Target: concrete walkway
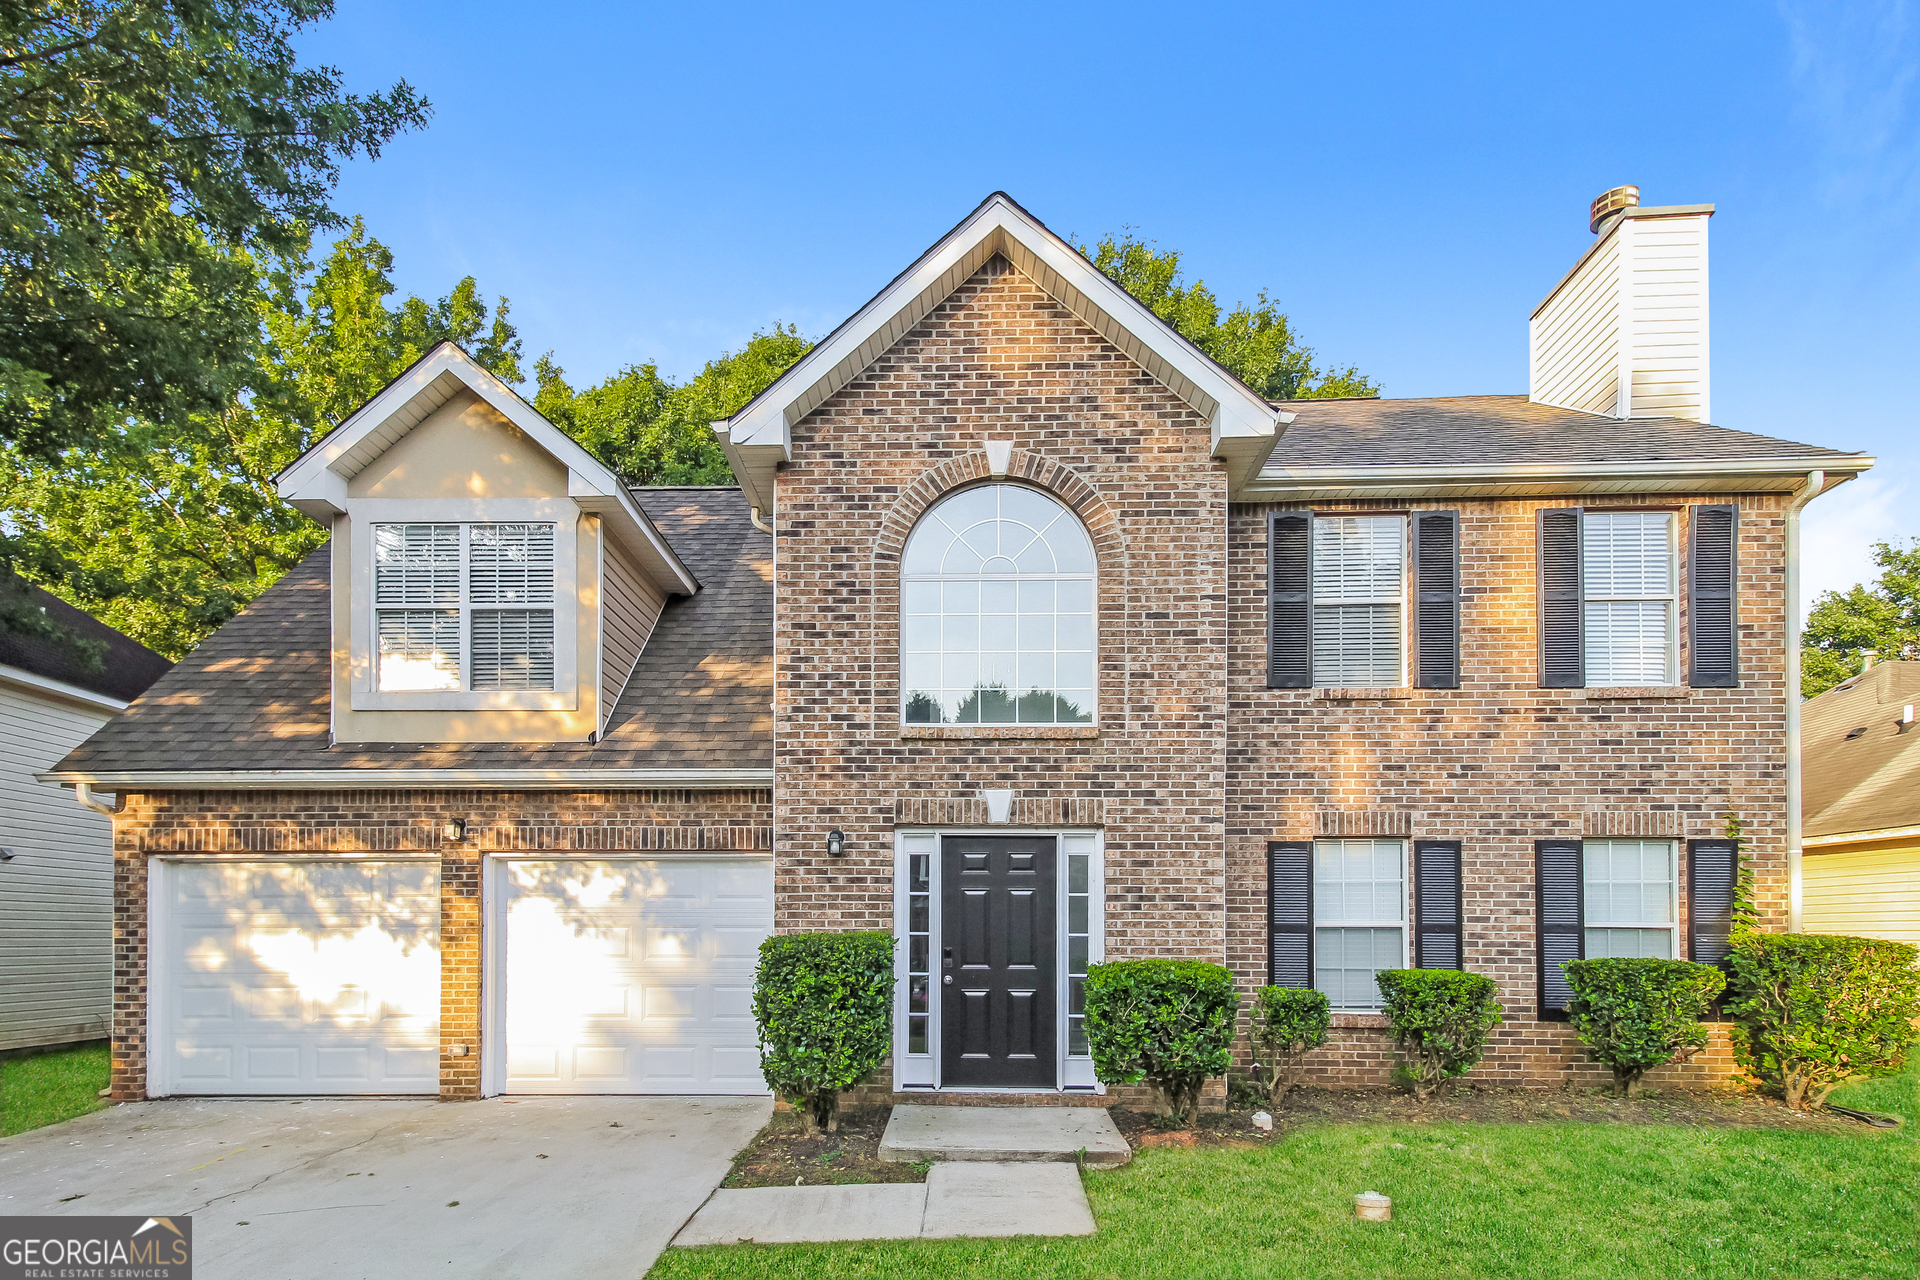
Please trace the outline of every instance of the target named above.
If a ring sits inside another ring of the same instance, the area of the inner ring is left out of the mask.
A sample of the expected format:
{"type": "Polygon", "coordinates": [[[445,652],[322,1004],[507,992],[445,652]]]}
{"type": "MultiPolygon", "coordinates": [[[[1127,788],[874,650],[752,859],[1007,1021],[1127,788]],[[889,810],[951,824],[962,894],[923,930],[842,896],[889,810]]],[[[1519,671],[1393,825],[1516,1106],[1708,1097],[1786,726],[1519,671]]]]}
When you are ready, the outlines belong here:
{"type": "Polygon", "coordinates": [[[717,1190],[672,1241],[676,1247],[741,1243],[787,1243],[874,1239],[1090,1235],[1097,1229],[1076,1167],[1059,1163],[936,1163],[924,1184],[873,1184],[842,1186],[717,1190]]]}
{"type": "Polygon", "coordinates": [[[880,1160],[913,1163],[924,1161],[1012,1162],[1072,1162],[1106,1166],[1125,1164],[1133,1152],[1105,1108],[895,1105],[878,1150],[880,1160]]]}

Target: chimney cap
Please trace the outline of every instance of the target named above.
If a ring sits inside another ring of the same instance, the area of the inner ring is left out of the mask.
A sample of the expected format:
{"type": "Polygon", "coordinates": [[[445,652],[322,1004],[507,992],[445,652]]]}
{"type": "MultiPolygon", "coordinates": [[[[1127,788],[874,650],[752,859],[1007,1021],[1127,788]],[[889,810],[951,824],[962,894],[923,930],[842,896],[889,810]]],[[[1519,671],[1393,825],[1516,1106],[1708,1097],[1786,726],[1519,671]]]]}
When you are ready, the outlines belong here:
{"type": "Polygon", "coordinates": [[[1623,185],[1608,190],[1592,201],[1590,207],[1590,231],[1597,235],[1624,210],[1640,204],[1640,189],[1634,185],[1623,185]]]}

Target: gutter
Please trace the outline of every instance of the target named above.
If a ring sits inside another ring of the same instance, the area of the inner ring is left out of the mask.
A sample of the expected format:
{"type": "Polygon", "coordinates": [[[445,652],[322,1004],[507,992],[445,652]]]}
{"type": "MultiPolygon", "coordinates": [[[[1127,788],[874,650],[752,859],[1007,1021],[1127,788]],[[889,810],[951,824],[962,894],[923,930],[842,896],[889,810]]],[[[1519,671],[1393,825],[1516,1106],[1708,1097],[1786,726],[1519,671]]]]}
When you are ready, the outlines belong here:
{"type": "Polygon", "coordinates": [[[38,781],[74,785],[83,804],[92,787],[103,786],[135,791],[205,789],[232,790],[458,789],[547,790],[600,790],[639,787],[702,789],[770,788],[773,784],[773,769],[367,769],[342,768],[322,770],[57,771],[35,775],[38,781]]]}
{"type": "Polygon", "coordinates": [[[1804,838],[1801,843],[1804,848],[1820,847],[1920,837],[1920,824],[1907,826],[1833,834],[1804,838]]]}
{"type": "Polygon", "coordinates": [[[1781,457],[1750,459],[1708,459],[1487,464],[1282,466],[1269,468],[1248,483],[1246,497],[1284,496],[1292,490],[1338,487],[1434,486],[1560,479],[1692,479],[1798,477],[1810,472],[1852,474],[1869,469],[1877,459],[1866,455],[1832,455],[1821,457],[1781,457]]]}
{"type": "Polygon", "coordinates": [[[1825,471],[1815,470],[1808,473],[1804,486],[1789,505],[1786,518],[1786,585],[1787,635],[1786,640],[1787,858],[1789,883],[1788,932],[1799,933],[1802,927],[1803,885],[1803,810],[1802,799],[1803,765],[1801,743],[1801,646],[1802,626],[1800,598],[1800,512],[1827,487],[1825,471]]]}

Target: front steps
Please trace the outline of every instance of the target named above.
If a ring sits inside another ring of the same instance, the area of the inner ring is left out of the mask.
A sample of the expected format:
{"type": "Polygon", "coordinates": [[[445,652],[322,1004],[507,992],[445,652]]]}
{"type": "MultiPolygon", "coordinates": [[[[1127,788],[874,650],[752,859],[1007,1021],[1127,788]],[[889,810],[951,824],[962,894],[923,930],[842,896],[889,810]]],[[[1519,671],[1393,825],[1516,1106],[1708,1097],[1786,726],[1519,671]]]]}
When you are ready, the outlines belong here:
{"type": "Polygon", "coordinates": [[[1117,1166],[1131,1160],[1132,1150],[1104,1108],[993,1106],[903,1105],[894,1107],[878,1152],[881,1160],[913,1163],[923,1161],[1024,1163],[1081,1161],[1093,1166],[1117,1166]]]}

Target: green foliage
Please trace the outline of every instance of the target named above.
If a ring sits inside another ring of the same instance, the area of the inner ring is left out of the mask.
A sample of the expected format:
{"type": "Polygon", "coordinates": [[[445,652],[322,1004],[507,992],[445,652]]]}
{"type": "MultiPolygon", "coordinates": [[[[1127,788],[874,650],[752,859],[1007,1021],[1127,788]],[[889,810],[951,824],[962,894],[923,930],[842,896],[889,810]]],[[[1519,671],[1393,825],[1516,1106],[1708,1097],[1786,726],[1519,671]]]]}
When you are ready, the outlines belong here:
{"type": "Polygon", "coordinates": [[[1265,986],[1255,992],[1250,1013],[1250,1036],[1257,1062],[1266,1069],[1267,1100],[1275,1109],[1281,1106],[1287,1093],[1297,1086],[1305,1055],[1327,1042],[1331,1019],[1328,997],[1319,990],[1265,986]]]}
{"type": "Polygon", "coordinates": [[[875,1070],[890,1050],[894,938],[884,931],[777,935],[762,943],[753,999],[763,1071],[768,1086],[789,1102],[802,1117],[809,1136],[820,1126],[837,1131],[838,1093],[859,1083],[875,1070]]]}
{"type": "Polygon", "coordinates": [[[1730,997],[1722,1007],[1736,1025],[1734,1047],[1738,1062],[1766,1084],[1780,1089],[1788,1106],[1796,1111],[1821,1105],[1832,1090],[1847,1081],[1895,1072],[1905,1064],[1920,1006],[1920,972],[1914,967],[1920,948],[1892,941],[1835,935],[1755,933],[1741,939],[1728,958],[1730,997]]]}
{"type": "Polygon", "coordinates": [[[1745,852],[1744,827],[1736,811],[1728,811],[1723,830],[1724,837],[1735,843],[1735,881],[1729,915],[1729,939],[1732,944],[1761,927],[1762,916],[1758,905],[1756,883],[1752,862],[1745,852]]]}
{"type": "Polygon", "coordinates": [[[1431,1097],[1445,1080],[1466,1073],[1480,1060],[1489,1030],[1503,1019],[1493,979],[1459,970],[1405,969],[1380,971],[1375,978],[1385,1000],[1384,1010],[1396,1046],[1406,1058],[1405,1068],[1419,1100],[1431,1097]]]}
{"type": "Polygon", "coordinates": [[[1882,573],[1873,585],[1858,584],[1844,592],[1825,591],[1809,614],[1802,641],[1802,697],[1812,697],[1862,672],[1864,650],[1873,650],[1881,660],[1920,659],[1920,537],[1904,548],[1889,542],[1875,543],[1874,559],[1882,573]]]}
{"type": "Polygon", "coordinates": [[[1646,1070],[1677,1059],[1684,1060],[1706,1046],[1709,1032],[1702,1019],[1727,980],[1718,969],[1685,961],[1651,958],[1597,958],[1568,962],[1563,966],[1574,995],[1568,1013],[1574,1030],[1596,1059],[1610,1067],[1622,1097],[1632,1097],[1646,1070]]]}
{"type": "Polygon", "coordinates": [[[1379,388],[1350,365],[1345,370],[1316,368],[1314,351],[1300,344],[1287,317],[1263,290],[1254,305],[1240,303],[1223,315],[1223,306],[1201,280],[1186,285],[1181,276],[1179,251],[1157,249],[1154,243],[1138,239],[1129,229],[1106,237],[1093,246],[1075,246],[1102,271],[1182,335],[1268,400],[1379,396],[1379,388]]]}
{"type": "Polygon", "coordinates": [[[812,347],[793,326],[778,326],[754,335],[742,349],[712,360],[692,379],[679,387],[661,376],[655,364],[628,366],[597,386],[576,394],[550,352],[537,361],[534,407],[631,484],[728,484],[734,479],[710,423],[734,415],[812,347]]]}
{"type": "Polygon", "coordinates": [[[1240,999],[1229,971],[1220,965],[1190,960],[1146,959],[1092,964],[1089,969],[1085,989],[1086,1027],[1096,1076],[1106,1084],[1147,1082],[1155,1089],[1163,1114],[1177,1115],[1190,1125],[1198,1121],[1201,1088],[1208,1077],[1223,1074],[1229,1067],[1240,999]]]}

